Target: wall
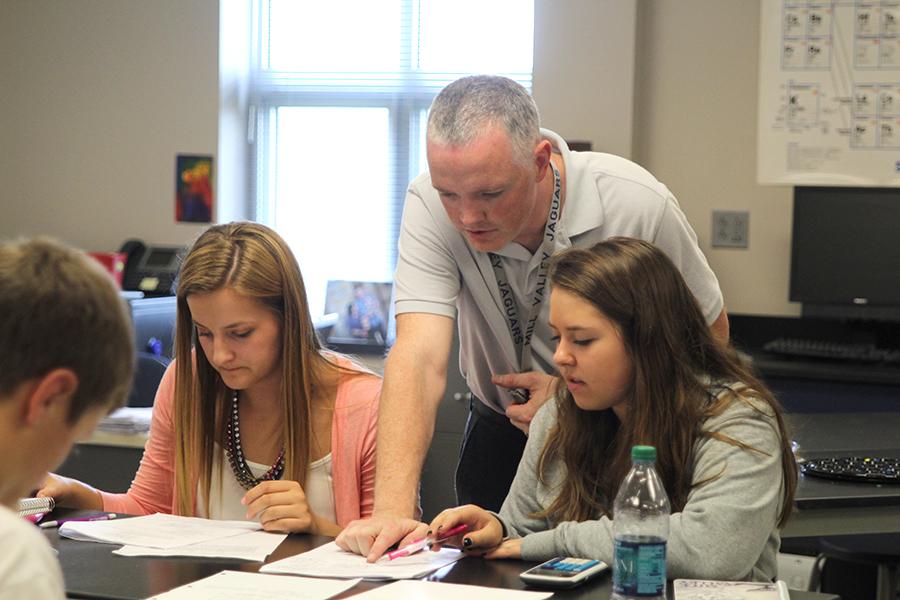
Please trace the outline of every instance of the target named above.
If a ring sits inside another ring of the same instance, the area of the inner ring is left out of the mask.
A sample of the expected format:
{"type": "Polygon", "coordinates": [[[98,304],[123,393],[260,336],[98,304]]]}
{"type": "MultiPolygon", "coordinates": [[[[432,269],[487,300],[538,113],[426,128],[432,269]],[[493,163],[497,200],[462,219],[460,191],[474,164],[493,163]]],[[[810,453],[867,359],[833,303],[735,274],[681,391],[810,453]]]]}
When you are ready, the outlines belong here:
{"type": "Polygon", "coordinates": [[[635,160],[649,169],[673,191],[698,234],[703,249],[718,276],[729,312],[766,315],[799,315],[799,305],[788,301],[792,188],[785,186],[761,186],[756,183],[756,144],[760,2],[744,0],[647,0],[638,3],[634,147],[635,160]],[[749,246],[747,250],[710,248],[712,209],[745,210],[750,211],[749,246]]]}
{"type": "Polygon", "coordinates": [[[50,234],[90,250],[115,250],[124,238],[135,236],[162,243],[182,243],[194,236],[200,226],[174,224],[174,167],[176,153],[215,154],[217,141],[218,5],[217,0],[98,0],[74,2],[51,0],[0,0],[0,159],[0,236],[50,234]]]}
{"type": "Polygon", "coordinates": [[[247,139],[247,115],[249,100],[249,76],[250,58],[246,48],[250,47],[250,31],[246,25],[251,19],[250,3],[243,0],[225,0],[220,3],[219,19],[220,31],[218,36],[219,58],[219,118],[217,168],[217,222],[226,222],[242,219],[252,213],[249,190],[249,145],[247,139]]]}
{"type": "MultiPolygon", "coordinates": [[[[223,92],[219,94],[219,10],[225,25],[244,0],[191,0],[101,0],[64,2],[57,0],[0,0],[0,145],[0,236],[47,232],[89,249],[112,250],[128,235],[164,243],[184,243],[201,228],[173,223],[174,154],[182,152],[218,154],[221,218],[240,216],[247,182],[235,171],[246,159],[239,145],[243,125],[239,111],[245,92],[233,83],[244,66],[224,47],[223,92]],[[235,144],[217,153],[219,135],[235,144]]],[[[797,315],[798,307],[787,302],[791,209],[790,188],[758,186],[755,181],[759,0],[536,0],[534,90],[545,124],[570,139],[589,139],[596,148],[636,159],[672,188],[698,233],[703,248],[719,276],[730,312],[797,315]],[[750,210],[750,246],[748,250],[711,249],[709,243],[713,208],[750,210]]]]}
{"type": "Polygon", "coordinates": [[[631,157],[632,153],[635,56],[636,0],[535,0],[535,25],[533,95],[540,109],[543,124],[569,140],[590,140],[595,150],[631,157]]]}

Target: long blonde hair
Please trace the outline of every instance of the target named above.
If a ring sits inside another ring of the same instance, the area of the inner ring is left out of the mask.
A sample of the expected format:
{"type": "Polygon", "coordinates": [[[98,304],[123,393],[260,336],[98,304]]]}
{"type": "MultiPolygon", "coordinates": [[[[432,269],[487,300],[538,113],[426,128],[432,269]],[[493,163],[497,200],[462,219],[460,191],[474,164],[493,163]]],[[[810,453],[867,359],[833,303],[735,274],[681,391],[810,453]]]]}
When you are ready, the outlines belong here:
{"type": "Polygon", "coordinates": [[[612,238],[587,249],[570,249],[554,257],[549,276],[552,288],[568,291],[593,305],[617,326],[634,365],[628,421],[621,424],[611,410],[587,411],[579,409],[561,379],[557,386],[558,418],[546,441],[539,463],[539,477],[543,482],[549,465],[557,458],[565,463],[569,474],[554,502],[539,515],[557,521],[582,521],[612,515],[611,503],[630,466],[630,448],[637,443],[657,446],[657,467],[675,512],[681,511],[693,486],[705,483],[693,481],[694,446],[700,438],[713,438],[762,455],[780,451],[783,476],[783,503],[778,525],[783,526],[790,514],[797,483],[797,471],[780,405],[765,385],[741,361],[732,348],[715,340],[691,291],[670,259],[650,242],[627,238],[612,238]],[[749,406],[761,412],[760,405],[773,416],[780,437],[780,448],[754,448],[736,439],[702,429],[703,422],[725,411],[733,402],[748,402],[749,406]],[[742,383],[744,388],[711,390],[710,383],[742,383]]]}
{"type": "Polygon", "coordinates": [[[305,484],[312,435],[311,406],[315,393],[323,384],[322,377],[329,367],[340,368],[325,358],[310,315],[304,286],[298,263],[284,240],[270,228],[249,221],[210,226],[195,242],[181,265],[177,289],[176,374],[174,413],[176,437],[175,460],[176,514],[189,515],[195,514],[197,489],[202,493],[208,515],[214,458],[221,462],[221,455],[214,457],[214,442],[223,443],[231,394],[197,342],[196,331],[187,298],[192,294],[210,293],[227,287],[244,296],[256,299],[275,314],[281,326],[281,417],[285,460],[284,477],[305,484]]]}

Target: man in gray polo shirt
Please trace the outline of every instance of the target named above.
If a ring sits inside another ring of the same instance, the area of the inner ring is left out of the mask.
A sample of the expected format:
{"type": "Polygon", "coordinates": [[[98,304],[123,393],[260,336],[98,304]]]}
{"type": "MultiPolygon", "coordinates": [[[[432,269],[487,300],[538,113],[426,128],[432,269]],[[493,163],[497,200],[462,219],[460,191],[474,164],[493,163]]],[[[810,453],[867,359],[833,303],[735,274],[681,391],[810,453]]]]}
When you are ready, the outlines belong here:
{"type": "Polygon", "coordinates": [[[427,128],[428,171],[409,185],[402,221],[395,279],[397,339],[387,359],[379,420],[375,515],[353,523],[337,538],[340,546],[376,559],[394,542],[405,542],[414,528],[419,475],[433,432],[437,408],[444,391],[455,318],[458,322],[460,346],[459,364],[473,397],[456,479],[458,500],[498,511],[514,476],[532,416],[546,399],[552,382],[554,342],[547,321],[546,271],[551,254],[572,246],[586,247],[612,236],[638,237],[660,246],[681,270],[717,336],[728,339],[728,323],[718,282],[697,244],[697,238],[672,194],[646,170],[625,159],[607,154],[571,152],[558,134],[540,128],[537,108],[527,91],[511,80],[494,76],[463,77],[445,88],[433,102],[427,128]]]}

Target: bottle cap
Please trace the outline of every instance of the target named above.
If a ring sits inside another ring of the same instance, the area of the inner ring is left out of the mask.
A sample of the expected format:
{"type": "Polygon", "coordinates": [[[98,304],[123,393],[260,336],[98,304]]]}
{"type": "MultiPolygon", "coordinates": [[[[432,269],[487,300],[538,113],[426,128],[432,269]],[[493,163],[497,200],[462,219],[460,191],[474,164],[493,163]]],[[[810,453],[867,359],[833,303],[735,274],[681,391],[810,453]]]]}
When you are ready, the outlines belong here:
{"type": "Polygon", "coordinates": [[[635,445],[632,449],[631,456],[632,460],[652,461],[656,461],[656,449],[654,446],[640,445],[635,445]]]}

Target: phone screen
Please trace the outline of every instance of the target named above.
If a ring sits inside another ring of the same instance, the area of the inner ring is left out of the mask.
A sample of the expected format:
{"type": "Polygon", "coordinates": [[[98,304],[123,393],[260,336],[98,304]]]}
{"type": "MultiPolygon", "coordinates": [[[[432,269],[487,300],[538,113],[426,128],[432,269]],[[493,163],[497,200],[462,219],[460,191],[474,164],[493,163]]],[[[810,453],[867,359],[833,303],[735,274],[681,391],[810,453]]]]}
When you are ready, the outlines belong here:
{"type": "Polygon", "coordinates": [[[574,577],[599,563],[599,561],[595,560],[566,557],[561,557],[542,564],[530,570],[529,572],[538,575],[544,575],[567,578],[574,577]]]}
{"type": "Polygon", "coordinates": [[[177,254],[177,250],[171,249],[152,249],[145,261],[145,267],[149,268],[162,267],[166,267],[170,265],[177,254]]]}

